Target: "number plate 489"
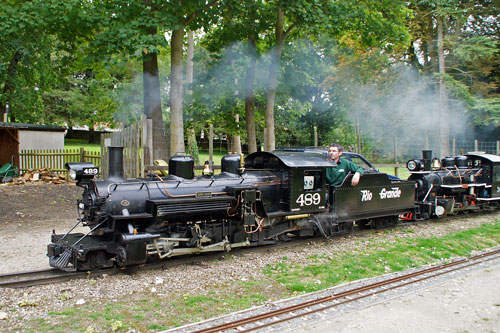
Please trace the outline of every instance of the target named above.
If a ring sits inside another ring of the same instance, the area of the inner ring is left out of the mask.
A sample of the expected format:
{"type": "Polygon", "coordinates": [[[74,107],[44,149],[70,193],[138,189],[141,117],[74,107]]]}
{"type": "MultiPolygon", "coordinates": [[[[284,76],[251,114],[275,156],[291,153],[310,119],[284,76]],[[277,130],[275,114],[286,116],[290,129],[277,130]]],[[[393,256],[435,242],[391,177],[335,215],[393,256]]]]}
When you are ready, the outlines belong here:
{"type": "Polygon", "coordinates": [[[296,203],[297,203],[301,206],[319,205],[321,201],[321,197],[320,193],[303,193],[297,198],[296,203]]]}
{"type": "Polygon", "coordinates": [[[93,168],[83,168],[82,173],[84,174],[82,175],[87,175],[89,176],[93,175],[95,175],[93,176],[98,175],[99,172],[97,167],[93,168]]]}

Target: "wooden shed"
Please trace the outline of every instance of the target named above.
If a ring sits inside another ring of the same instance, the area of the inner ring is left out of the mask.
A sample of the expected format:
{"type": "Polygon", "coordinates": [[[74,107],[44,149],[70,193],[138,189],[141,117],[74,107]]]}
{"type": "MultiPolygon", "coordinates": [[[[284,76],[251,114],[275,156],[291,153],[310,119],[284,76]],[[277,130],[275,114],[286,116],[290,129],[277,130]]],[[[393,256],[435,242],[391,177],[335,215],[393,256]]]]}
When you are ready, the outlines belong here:
{"type": "Polygon", "coordinates": [[[50,149],[64,149],[64,142],[65,128],[60,126],[27,124],[16,123],[0,122],[0,166],[9,163],[19,166],[19,155],[20,151],[29,149],[33,150],[50,149]]]}

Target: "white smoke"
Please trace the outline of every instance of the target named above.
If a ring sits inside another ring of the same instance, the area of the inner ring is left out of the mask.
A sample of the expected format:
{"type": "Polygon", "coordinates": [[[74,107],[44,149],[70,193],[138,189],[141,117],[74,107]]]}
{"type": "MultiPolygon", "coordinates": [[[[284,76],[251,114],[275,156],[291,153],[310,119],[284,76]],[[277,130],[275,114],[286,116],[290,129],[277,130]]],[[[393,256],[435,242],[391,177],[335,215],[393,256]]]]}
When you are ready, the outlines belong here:
{"type": "MultiPolygon", "coordinates": [[[[354,122],[359,123],[362,131],[373,138],[387,150],[391,151],[396,140],[400,151],[412,154],[426,148],[426,144],[438,154],[440,126],[439,120],[440,96],[437,81],[427,76],[418,76],[415,71],[404,69],[398,72],[395,80],[385,89],[375,86],[365,86],[356,88],[355,98],[353,99],[351,116],[354,122]]],[[[466,132],[468,120],[466,114],[466,109],[461,102],[448,98],[447,107],[449,118],[450,139],[463,139],[466,132]]]]}

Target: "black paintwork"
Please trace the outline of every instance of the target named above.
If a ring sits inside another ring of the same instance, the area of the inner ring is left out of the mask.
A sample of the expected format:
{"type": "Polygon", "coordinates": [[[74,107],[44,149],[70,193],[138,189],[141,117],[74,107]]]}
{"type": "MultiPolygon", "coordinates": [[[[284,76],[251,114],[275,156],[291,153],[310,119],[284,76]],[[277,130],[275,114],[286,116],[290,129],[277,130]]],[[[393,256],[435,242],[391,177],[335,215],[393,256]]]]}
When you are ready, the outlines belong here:
{"type": "Polygon", "coordinates": [[[148,247],[156,248],[156,241],[167,239],[179,249],[201,249],[205,246],[221,244],[227,241],[231,244],[245,242],[252,245],[273,243],[290,235],[309,236],[320,234],[324,236],[351,230],[354,220],[388,217],[394,220],[397,215],[413,209],[413,195],[414,183],[410,181],[394,181],[374,170],[362,177],[358,187],[352,187],[346,182],[334,192],[326,184],[326,169],[335,165],[322,151],[276,151],[254,153],[247,156],[242,169],[238,167],[238,157],[233,156],[223,159],[223,170],[232,170],[218,175],[193,177],[183,158],[179,163],[177,174],[161,178],[157,176],[140,179],[125,179],[118,173],[106,180],[90,180],[84,177],[77,183],[85,189],[80,203],[83,224],[94,230],[88,235],[53,235],[48,250],[51,265],[64,270],[93,269],[118,264],[123,266],[139,264],[148,261],[148,247]],[[392,191],[396,187],[402,191],[400,196],[384,200],[375,198],[381,190],[392,191]],[[365,203],[362,196],[363,191],[372,191],[373,197],[365,203]],[[65,253],[72,253],[67,262],[60,257],[65,253]],[[188,174],[188,179],[179,176],[188,174]]]}

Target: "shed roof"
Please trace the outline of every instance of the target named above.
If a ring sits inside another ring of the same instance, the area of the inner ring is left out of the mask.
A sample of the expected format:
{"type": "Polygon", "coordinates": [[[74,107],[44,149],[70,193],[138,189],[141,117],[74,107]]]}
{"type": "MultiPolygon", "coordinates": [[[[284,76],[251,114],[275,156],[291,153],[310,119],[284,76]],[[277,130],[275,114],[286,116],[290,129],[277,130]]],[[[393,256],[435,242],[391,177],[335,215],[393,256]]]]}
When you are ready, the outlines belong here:
{"type": "Polygon", "coordinates": [[[50,131],[61,132],[62,132],[66,130],[64,127],[53,125],[30,124],[18,123],[4,122],[0,122],[0,129],[3,128],[12,128],[24,130],[50,131]]]}

